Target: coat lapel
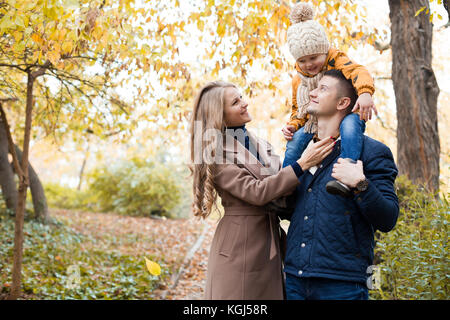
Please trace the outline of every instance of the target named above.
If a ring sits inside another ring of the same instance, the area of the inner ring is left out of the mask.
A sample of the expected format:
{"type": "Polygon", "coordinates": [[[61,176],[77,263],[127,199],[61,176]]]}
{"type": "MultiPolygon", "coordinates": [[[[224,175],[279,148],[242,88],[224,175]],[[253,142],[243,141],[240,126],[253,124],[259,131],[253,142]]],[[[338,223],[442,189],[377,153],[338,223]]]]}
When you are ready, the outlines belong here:
{"type": "Polygon", "coordinates": [[[239,142],[230,135],[224,135],[224,148],[225,158],[228,162],[235,163],[244,167],[254,176],[259,179],[262,179],[266,176],[276,173],[279,169],[279,157],[271,155],[272,146],[266,142],[258,138],[247,130],[250,142],[255,147],[261,158],[264,165],[250,152],[239,142]]]}
{"type": "Polygon", "coordinates": [[[258,153],[262,162],[264,169],[264,176],[276,174],[280,170],[281,166],[280,157],[273,153],[273,148],[271,144],[264,140],[259,138],[252,133],[248,131],[249,138],[251,143],[255,146],[258,153]]]}

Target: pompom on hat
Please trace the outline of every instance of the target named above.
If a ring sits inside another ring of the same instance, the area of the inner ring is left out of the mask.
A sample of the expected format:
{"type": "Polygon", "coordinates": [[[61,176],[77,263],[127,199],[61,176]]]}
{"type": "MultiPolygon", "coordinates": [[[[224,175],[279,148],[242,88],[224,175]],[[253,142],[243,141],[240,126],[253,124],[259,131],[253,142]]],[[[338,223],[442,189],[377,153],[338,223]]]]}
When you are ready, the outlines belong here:
{"type": "Polygon", "coordinates": [[[327,54],[330,47],[324,28],[316,21],[312,20],[314,15],[313,8],[308,3],[302,2],[298,2],[293,8],[290,15],[291,25],[288,29],[287,34],[287,40],[290,52],[297,61],[301,57],[314,54],[327,54]]]}

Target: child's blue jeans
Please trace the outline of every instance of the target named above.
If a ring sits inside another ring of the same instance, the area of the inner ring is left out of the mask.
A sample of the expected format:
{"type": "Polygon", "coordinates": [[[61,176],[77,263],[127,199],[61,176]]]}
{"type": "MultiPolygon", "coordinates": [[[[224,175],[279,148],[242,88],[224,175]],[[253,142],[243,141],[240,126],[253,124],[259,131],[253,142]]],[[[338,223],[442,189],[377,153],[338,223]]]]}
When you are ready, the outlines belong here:
{"type": "MultiPolygon", "coordinates": [[[[357,161],[360,157],[363,145],[363,135],[365,131],[365,121],[359,119],[359,115],[355,113],[351,113],[344,118],[340,125],[341,146],[342,148],[340,158],[349,158],[357,161]]],[[[293,139],[287,142],[284,161],[283,162],[283,167],[289,166],[298,160],[312,138],[313,134],[304,132],[304,126],[294,133],[293,139]]]]}

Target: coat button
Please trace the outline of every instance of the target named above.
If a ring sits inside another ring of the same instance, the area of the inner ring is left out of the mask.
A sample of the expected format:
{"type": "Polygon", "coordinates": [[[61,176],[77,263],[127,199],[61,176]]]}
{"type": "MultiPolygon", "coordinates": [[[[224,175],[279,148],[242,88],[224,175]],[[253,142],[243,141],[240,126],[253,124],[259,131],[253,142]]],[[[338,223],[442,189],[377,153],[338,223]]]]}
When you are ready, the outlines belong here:
{"type": "Polygon", "coordinates": [[[312,189],[310,188],[309,187],[308,192],[312,192],[312,189]]]}
{"type": "Polygon", "coordinates": [[[301,246],[303,248],[307,245],[304,243],[302,243],[301,246]]]}
{"type": "Polygon", "coordinates": [[[308,216],[306,216],[305,215],[304,220],[308,220],[308,216]]]}
{"type": "Polygon", "coordinates": [[[301,270],[299,270],[298,273],[300,275],[304,272],[301,270]]]}

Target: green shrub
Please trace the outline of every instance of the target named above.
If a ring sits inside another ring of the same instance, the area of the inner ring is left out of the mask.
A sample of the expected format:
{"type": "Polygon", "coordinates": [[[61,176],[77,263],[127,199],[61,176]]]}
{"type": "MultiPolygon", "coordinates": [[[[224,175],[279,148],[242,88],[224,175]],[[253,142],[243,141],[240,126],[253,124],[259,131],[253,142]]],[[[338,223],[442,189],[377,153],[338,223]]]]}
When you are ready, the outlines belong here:
{"type": "Polygon", "coordinates": [[[99,205],[103,211],[113,211],[121,214],[145,216],[155,215],[164,216],[172,216],[171,212],[180,202],[183,187],[181,181],[182,173],[177,172],[176,168],[163,164],[134,158],[128,161],[120,161],[113,165],[104,166],[93,171],[90,175],[90,182],[89,190],[96,195],[99,200],[99,205]]]}
{"type": "Polygon", "coordinates": [[[77,209],[95,211],[99,209],[97,205],[98,200],[94,193],[89,190],[79,190],[72,188],[53,183],[47,183],[44,187],[47,202],[50,207],[66,209],[77,209]]]}
{"type": "Polygon", "coordinates": [[[372,291],[371,298],[378,299],[449,299],[449,255],[447,249],[449,205],[445,195],[442,200],[414,185],[404,177],[399,177],[396,182],[397,192],[399,198],[400,212],[398,220],[394,229],[387,233],[377,233],[377,242],[375,251],[376,259],[380,268],[381,284],[380,290],[372,291]]]}

